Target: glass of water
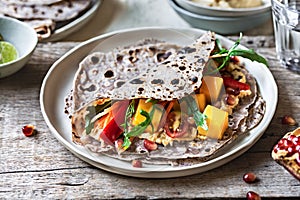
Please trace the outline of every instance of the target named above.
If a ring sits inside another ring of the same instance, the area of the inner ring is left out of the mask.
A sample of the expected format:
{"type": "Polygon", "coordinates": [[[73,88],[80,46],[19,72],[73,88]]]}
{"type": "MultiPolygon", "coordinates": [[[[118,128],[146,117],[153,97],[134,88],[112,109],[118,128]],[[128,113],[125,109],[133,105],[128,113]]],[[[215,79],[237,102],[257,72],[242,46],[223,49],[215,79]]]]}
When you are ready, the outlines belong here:
{"type": "Polygon", "coordinates": [[[274,28],[276,44],[276,50],[280,61],[283,66],[293,71],[300,73],[300,0],[272,0],[272,8],[274,28]]]}

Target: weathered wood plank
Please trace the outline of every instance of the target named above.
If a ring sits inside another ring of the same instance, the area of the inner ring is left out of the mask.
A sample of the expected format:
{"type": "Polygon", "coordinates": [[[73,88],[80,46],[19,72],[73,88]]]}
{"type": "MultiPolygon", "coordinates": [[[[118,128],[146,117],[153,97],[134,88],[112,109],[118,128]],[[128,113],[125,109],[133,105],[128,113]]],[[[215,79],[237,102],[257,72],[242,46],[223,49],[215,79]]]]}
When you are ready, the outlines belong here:
{"type": "Polygon", "coordinates": [[[26,197],[51,198],[49,199],[58,198],[60,199],[65,198],[71,199],[76,198],[80,199],[85,198],[101,198],[105,199],[112,198],[134,198],[141,196],[153,199],[169,197],[176,198],[216,198],[220,197],[237,198],[243,198],[248,191],[252,190],[257,192],[263,197],[273,196],[274,197],[292,197],[299,194],[299,188],[300,184],[284,170],[271,160],[268,154],[264,153],[247,153],[232,162],[221,167],[208,172],[196,175],[179,178],[167,179],[140,179],[127,177],[113,174],[89,167],[78,167],[74,168],[33,171],[9,173],[4,173],[0,174],[0,178],[5,184],[1,188],[0,197],[22,198],[26,197]],[[242,179],[243,174],[248,171],[252,171],[258,176],[259,180],[257,183],[249,184],[245,183],[242,179]]]}

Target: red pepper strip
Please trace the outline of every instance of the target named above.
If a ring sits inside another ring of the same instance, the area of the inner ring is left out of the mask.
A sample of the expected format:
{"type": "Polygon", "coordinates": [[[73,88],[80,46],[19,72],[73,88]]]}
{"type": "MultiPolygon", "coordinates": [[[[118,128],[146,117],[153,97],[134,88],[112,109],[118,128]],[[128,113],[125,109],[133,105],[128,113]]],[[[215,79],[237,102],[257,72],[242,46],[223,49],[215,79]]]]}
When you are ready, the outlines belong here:
{"type": "Polygon", "coordinates": [[[225,87],[229,87],[235,89],[244,90],[248,90],[250,89],[250,85],[249,85],[245,83],[240,82],[230,77],[223,77],[222,76],[225,87]]]}
{"type": "Polygon", "coordinates": [[[113,109],[113,117],[106,126],[103,130],[101,134],[100,133],[100,138],[104,140],[105,143],[113,146],[115,144],[114,143],[123,132],[123,127],[122,129],[121,124],[123,124],[125,120],[125,116],[127,108],[129,104],[129,101],[119,101],[121,102],[117,102],[118,106],[112,106],[116,109],[113,109]]]}

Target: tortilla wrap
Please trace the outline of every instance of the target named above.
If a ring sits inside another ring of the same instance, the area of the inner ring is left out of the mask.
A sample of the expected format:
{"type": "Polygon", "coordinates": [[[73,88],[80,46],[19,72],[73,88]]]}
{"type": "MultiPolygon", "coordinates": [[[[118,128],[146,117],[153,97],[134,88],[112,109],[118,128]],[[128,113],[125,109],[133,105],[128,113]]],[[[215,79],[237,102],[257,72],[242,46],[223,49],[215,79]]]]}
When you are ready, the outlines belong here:
{"type": "Polygon", "coordinates": [[[67,99],[66,108],[71,115],[72,121],[73,141],[82,144],[92,152],[98,154],[105,155],[119,159],[129,161],[137,159],[147,163],[158,164],[187,165],[198,163],[207,160],[227,144],[257,125],[263,117],[265,110],[265,103],[259,93],[255,79],[245,68],[241,69],[246,76],[247,82],[251,87],[252,94],[244,98],[234,110],[229,120],[229,126],[221,140],[209,138],[198,138],[192,141],[186,140],[182,141],[178,140],[174,140],[170,145],[165,146],[161,145],[154,151],[150,151],[146,149],[139,138],[133,140],[130,148],[121,153],[117,152],[114,146],[106,144],[98,140],[101,130],[95,130],[90,134],[85,134],[85,116],[87,112],[87,108],[96,101],[101,101],[105,102],[105,99],[119,100],[144,98],[157,99],[163,101],[179,100],[194,93],[194,90],[200,89],[203,69],[207,62],[215,44],[214,34],[209,31],[192,44],[184,47],[180,47],[174,44],[169,44],[152,40],[146,40],[141,45],[130,46],[123,49],[119,48],[107,53],[100,52],[96,52],[86,57],[81,63],[74,80],[73,91],[67,99]]]}

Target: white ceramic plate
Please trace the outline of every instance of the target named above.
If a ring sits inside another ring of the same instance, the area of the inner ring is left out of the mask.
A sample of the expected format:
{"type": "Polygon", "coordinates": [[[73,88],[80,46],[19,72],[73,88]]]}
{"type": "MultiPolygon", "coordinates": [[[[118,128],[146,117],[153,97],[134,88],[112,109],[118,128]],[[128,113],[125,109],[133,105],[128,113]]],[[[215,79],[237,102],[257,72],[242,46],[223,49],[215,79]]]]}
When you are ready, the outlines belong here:
{"type": "Polygon", "coordinates": [[[76,18],[70,22],[66,24],[59,26],[59,28],[55,29],[53,33],[52,33],[50,37],[41,40],[44,42],[51,42],[60,40],[83,27],[88,21],[92,19],[92,18],[96,13],[102,2],[102,0],[95,0],[92,2],[92,6],[90,6],[90,8],[80,16],[76,18]]]}
{"type": "MultiPolygon", "coordinates": [[[[74,75],[78,67],[79,62],[97,47],[104,51],[109,51],[113,48],[130,44],[149,37],[174,43],[181,45],[188,44],[196,38],[203,34],[204,31],[197,29],[148,28],[141,28],[139,29],[133,29],[114,32],[102,35],[84,42],[67,53],[52,65],[45,78],[41,87],[40,98],[41,110],[44,118],[53,135],[67,148],[77,156],[83,160],[99,168],[112,172],[136,177],[159,178],[183,176],[207,171],[222,165],[230,161],[248,150],[262,135],[268,126],[274,114],[276,107],[278,90],[274,79],[268,68],[262,64],[245,60],[247,68],[256,78],[263,97],[266,101],[266,113],[262,121],[257,127],[222,150],[212,160],[191,166],[175,167],[164,165],[146,165],[142,168],[136,168],[132,167],[131,163],[104,156],[94,156],[83,147],[73,143],[71,139],[71,125],[67,116],[64,112],[64,102],[65,98],[71,89],[74,75]]],[[[224,45],[230,47],[234,42],[227,39],[219,35],[218,37],[224,45]]]]}
{"type": "Polygon", "coordinates": [[[259,6],[260,7],[246,8],[228,8],[212,7],[200,4],[200,3],[195,2],[188,0],[175,0],[181,7],[187,10],[197,14],[211,16],[218,16],[225,17],[229,16],[233,17],[242,16],[254,15],[260,13],[265,12],[271,9],[271,0],[263,0],[263,5],[259,6]]]}

